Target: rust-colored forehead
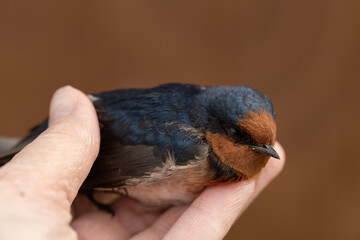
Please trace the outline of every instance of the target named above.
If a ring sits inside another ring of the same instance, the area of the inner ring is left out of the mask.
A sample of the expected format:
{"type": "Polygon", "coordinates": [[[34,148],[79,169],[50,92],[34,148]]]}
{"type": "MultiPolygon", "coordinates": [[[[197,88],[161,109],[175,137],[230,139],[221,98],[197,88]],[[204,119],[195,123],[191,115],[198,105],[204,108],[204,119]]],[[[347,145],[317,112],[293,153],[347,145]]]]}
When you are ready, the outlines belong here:
{"type": "Polygon", "coordinates": [[[258,112],[250,111],[246,114],[244,118],[239,118],[238,120],[239,128],[251,135],[252,139],[258,144],[274,144],[276,139],[276,125],[275,121],[270,112],[259,110],[258,112]]]}

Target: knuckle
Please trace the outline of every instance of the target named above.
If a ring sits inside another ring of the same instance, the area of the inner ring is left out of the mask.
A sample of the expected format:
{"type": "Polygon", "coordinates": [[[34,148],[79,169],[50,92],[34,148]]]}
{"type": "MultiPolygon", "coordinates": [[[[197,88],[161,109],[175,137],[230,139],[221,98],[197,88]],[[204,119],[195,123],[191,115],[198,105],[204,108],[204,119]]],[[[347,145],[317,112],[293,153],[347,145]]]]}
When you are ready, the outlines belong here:
{"type": "Polygon", "coordinates": [[[95,137],[92,130],[80,123],[76,122],[63,122],[60,124],[56,124],[50,127],[48,133],[51,135],[56,135],[55,138],[75,147],[80,147],[81,145],[81,149],[87,149],[91,148],[95,146],[95,137]]]}
{"type": "Polygon", "coordinates": [[[57,201],[59,205],[63,205],[66,206],[70,205],[72,201],[73,191],[72,191],[70,186],[69,185],[66,181],[62,181],[58,179],[51,179],[51,177],[48,177],[47,180],[44,185],[45,185],[45,189],[47,189],[47,191],[42,191],[39,188],[39,192],[41,192],[43,197],[47,199],[51,199],[53,201],[57,201]]]}

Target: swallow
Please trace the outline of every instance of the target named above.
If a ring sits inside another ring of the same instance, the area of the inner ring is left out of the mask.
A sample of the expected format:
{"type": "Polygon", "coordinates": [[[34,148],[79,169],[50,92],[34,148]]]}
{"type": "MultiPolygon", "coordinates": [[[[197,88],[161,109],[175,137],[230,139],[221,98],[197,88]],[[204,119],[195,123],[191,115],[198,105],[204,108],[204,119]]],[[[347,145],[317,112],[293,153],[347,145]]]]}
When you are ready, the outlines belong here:
{"type": "MultiPolygon", "coordinates": [[[[231,87],[227,86],[205,87],[196,85],[172,83],[146,89],[122,89],[89,95],[98,115],[101,134],[101,141],[99,154],[89,174],[80,190],[87,191],[101,191],[120,192],[124,190],[128,196],[136,199],[145,205],[157,208],[165,208],[173,205],[191,202],[207,186],[236,182],[256,176],[266,164],[270,157],[280,158],[273,147],[276,137],[275,110],[270,100],[260,92],[247,86],[231,87]]],[[[8,153],[0,157],[0,165],[4,164],[48,127],[46,120],[31,130],[29,135],[8,153]]]]}

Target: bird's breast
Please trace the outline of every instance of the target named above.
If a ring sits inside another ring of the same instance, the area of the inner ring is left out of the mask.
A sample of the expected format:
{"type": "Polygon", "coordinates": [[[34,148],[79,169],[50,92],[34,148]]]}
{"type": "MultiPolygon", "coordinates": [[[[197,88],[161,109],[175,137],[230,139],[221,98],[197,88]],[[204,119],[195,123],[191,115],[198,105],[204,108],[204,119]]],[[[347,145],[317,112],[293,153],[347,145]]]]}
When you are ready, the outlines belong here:
{"type": "MultiPolygon", "coordinates": [[[[215,171],[211,168],[207,159],[202,160],[196,160],[185,166],[174,166],[170,169],[168,169],[166,175],[161,178],[157,177],[140,179],[129,179],[128,184],[118,190],[123,192],[122,188],[125,188],[129,197],[136,199],[149,208],[154,210],[163,209],[173,205],[190,203],[196,198],[206,186],[214,184],[212,181],[215,175],[215,171]]],[[[99,188],[97,190],[105,190],[107,189],[99,188]]]]}

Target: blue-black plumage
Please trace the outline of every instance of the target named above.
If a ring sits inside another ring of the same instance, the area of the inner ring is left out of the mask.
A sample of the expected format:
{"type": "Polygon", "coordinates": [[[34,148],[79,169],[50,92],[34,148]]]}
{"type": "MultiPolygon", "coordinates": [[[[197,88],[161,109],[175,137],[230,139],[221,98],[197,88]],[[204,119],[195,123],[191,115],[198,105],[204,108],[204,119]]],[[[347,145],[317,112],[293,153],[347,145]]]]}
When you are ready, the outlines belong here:
{"type": "MultiPolygon", "coordinates": [[[[270,156],[278,157],[276,153],[271,146],[275,141],[276,135],[275,112],[272,104],[268,98],[258,91],[246,86],[234,87],[225,86],[213,87],[205,87],[187,84],[167,84],[147,89],[123,89],[90,95],[97,112],[101,129],[101,143],[99,155],[93,166],[89,175],[83,185],[82,189],[113,190],[119,188],[128,188],[130,195],[150,205],[166,206],[180,202],[188,202],[206,186],[219,183],[233,182],[256,175],[266,163],[270,156]],[[165,196],[150,196],[144,193],[160,187],[167,188],[165,196]]],[[[31,131],[30,135],[21,142],[5,159],[18,151],[47,128],[47,120],[31,131]]]]}

